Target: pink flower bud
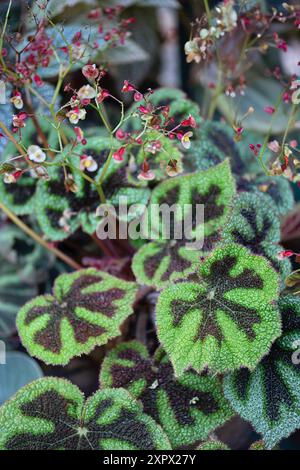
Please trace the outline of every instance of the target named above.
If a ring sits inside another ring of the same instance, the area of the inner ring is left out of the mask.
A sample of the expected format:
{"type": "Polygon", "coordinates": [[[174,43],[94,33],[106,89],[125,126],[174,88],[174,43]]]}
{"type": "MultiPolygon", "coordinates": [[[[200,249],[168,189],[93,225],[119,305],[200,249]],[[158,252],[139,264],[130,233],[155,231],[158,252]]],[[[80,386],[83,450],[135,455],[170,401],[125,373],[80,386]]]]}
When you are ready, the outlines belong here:
{"type": "Polygon", "coordinates": [[[137,102],[141,101],[143,99],[143,95],[139,92],[138,91],[134,93],[134,101],[137,102]]]}
{"type": "Polygon", "coordinates": [[[124,84],[122,90],[122,92],[128,92],[135,91],[135,89],[134,85],[131,84],[128,80],[124,80],[124,84]]]}
{"type": "Polygon", "coordinates": [[[264,108],[264,112],[271,115],[275,112],[275,108],[271,106],[267,106],[265,107],[264,108]]]}
{"type": "Polygon", "coordinates": [[[36,74],[35,74],[33,78],[34,82],[35,83],[37,87],[39,87],[43,86],[43,82],[40,76],[36,74]]]}
{"type": "Polygon", "coordinates": [[[113,153],[113,157],[116,162],[120,163],[125,160],[124,159],[125,147],[121,147],[120,149],[113,153]]]}

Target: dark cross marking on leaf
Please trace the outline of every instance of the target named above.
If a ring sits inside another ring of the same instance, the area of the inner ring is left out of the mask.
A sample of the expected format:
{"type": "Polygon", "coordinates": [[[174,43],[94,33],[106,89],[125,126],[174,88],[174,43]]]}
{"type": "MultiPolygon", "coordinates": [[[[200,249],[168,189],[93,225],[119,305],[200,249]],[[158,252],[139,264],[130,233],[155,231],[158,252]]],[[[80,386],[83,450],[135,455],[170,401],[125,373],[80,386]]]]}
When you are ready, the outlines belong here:
{"type": "Polygon", "coordinates": [[[118,388],[122,387],[126,388],[129,384],[134,382],[140,378],[144,378],[149,386],[155,379],[155,373],[150,359],[142,357],[139,352],[133,349],[127,349],[123,351],[119,351],[118,355],[118,359],[133,361],[134,365],[129,367],[115,363],[111,367],[110,371],[112,379],[112,387],[118,388]]]}
{"type": "Polygon", "coordinates": [[[131,384],[140,379],[144,379],[146,383],[144,390],[139,398],[142,402],[144,407],[144,411],[151,416],[158,422],[160,421],[159,417],[158,402],[158,393],[161,389],[166,393],[168,400],[177,421],[182,426],[195,424],[195,419],[191,413],[192,409],[199,409],[203,414],[208,415],[216,412],[220,409],[218,403],[210,392],[206,392],[191,388],[182,384],[174,378],[173,370],[170,363],[162,363],[156,366],[150,358],[143,358],[140,353],[131,348],[118,353],[118,359],[126,359],[134,362],[130,367],[115,363],[111,367],[110,371],[112,379],[112,386],[126,388],[131,384]],[[157,386],[153,387],[154,382],[157,381],[157,386]]]}
{"type": "Polygon", "coordinates": [[[184,240],[180,240],[176,241],[172,241],[171,243],[161,243],[158,252],[152,255],[145,259],[144,264],[144,268],[145,272],[149,278],[152,278],[157,270],[163,258],[167,256],[169,257],[169,264],[166,270],[162,275],[161,280],[166,280],[175,272],[179,273],[189,268],[192,264],[191,262],[182,257],[179,253],[179,249],[185,245],[186,241],[184,240]]]}
{"type": "MultiPolygon", "coordinates": [[[[293,397],[284,379],[280,370],[279,364],[283,363],[290,368],[296,370],[300,373],[300,364],[293,364],[291,356],[291,351],[284,350],[280,345],[280,339],[273,344],[270,352],[261,362],[259,366],[263,368],[264,386],[265,405],[267,414],[272,423],[280,419],[280,408],[283,403],[290,408],[293,406],[293,397]]],[[[287,334],[296,331],[300,331],[300,316],[295,312],[291,312],[291,307],[284,306],[281,310],[282,317],[283,337],[287,334]]],[[[250,387],[251,379],[251,372],[246,369],[242,369],[234,374],[234,382],[239,399],[245,400],[250,387]]]]}
{"type": "MultiPolygon", "coordinates": [[[[64,174],[61,170],[58,179],[45,183],[45,187],[48,193],[63,198],[67,199],[70,211],[77,213],[83,210],[88,213],[94,213],[99,204],[99,196],[93,185],[84,179],[83,183],[82,194],[81,196],[71,191],[67,192],[64,185],[64,174]]],[[[115,172],[106,178],[102,185],[103,191],[107,199],[114,197],[120,187],[129,187],[126,177],[126,171],[125,167],[121,167],[115,172]]],[[[59,221],[62,216],[62,211],[53,207],[46,207],[46,213],[50,221],[53,228],[60,228],[59,221]]],[[[88,149],[86,153],[94,158],[100,168],[106,160],[109,150],[105,150],[98,152],[88,149]]],[[[86,172],[90,177],[95,178],[98,170],[94,172],[86,172]]]]}
{"type": "Polygon", "coordinates": [[[178,326],[181,322],[183,317],[192,309],[200,309],[202,313],[203,317],[196,336],[195,340],[204,338],[209,335],[215,336],[219,343],[224,339],[222,332],[216,320],[217,318],[216,312],[221,309],[229,316],[246,335],[250,339],[254,339],[255,335],[253,328],[254,324],[259,323],[260,318],[256,310],[250,307],[246,307],[239,304],[226,298],[225,294],[233,289],[242,288],[250,288],[263,289],[263,282],[260,276],[251,269],[245,268],[242,273],[234,277],[229,274],[232,268],[237,264],[238,260],[235,256],[226,256],[221,260],[215,261],[211,266],[209,276],[205,277],[204,280],[207,286],[205,293],[198,293],[194,301],[187,301],[175,299],[171,303],[171,309],[173,317],[173,323],[174,327],[178,326]],[[212,297],[208,298],[208,293],[213,293],[212,297]]]}
{"type": "MultiPolygon", "coordinates": [[[[182,257],[179,252],[180,248],[185,246],[185,244],[189,242],[184,239],[182,240],[178,240],[171,243],[158,243],[159,250],[154,254],[148,257],[144,261],[144,269],[147,276],[150,280],[154,276],[163,258],[169,255],[169,265],[161,277],[162,282],[168,280],[174,272],[180,273],[192,266],[192,262],[182,257]]],[[[207,252],[212,250],[214,246],[220,239],[219,233],[215,233],[205,237],[203,246],[200,252],[207,252]]],[[[201,262],[202,258],[196,251],[195,256],[195,260],[201,262]]]]}
{"type": "MultiPolygon", "coordinates": [[[[217,200],[221,193],[221,188],[213,183],[209,187],[206,193],[202,194],[195,188],[193,188],[191,196],[192,214],[187,215],[192,219],[192,229],[194,230],[197,225],[197,211],[197,205],[204,204],[204,224],[212,220],[216,219],[224,214],[225,208],[224,204],[218,205],[217,200]]],[[[191,236],[191,234],[188,235],[191,236]]]]}
{"type": "Polygon", "coordinates": [[[34,338],[35,342],[43,346],[54,353],[59,353],[62,347],[62,343],[60,333],[61,323],[63,318],[67,318],[73,329],[76,341],[83,344],[91,337],[96,337],[106,332],[104,327],[89,323],[88,320],[76,316],[76,308],[83,308],[96,314],[102,314],[109,317],[113,317],[117,308],[114,305],[114,301],[120,299],[124,296],[124,290],[116,288],[107,290],[103,292],[96,292],[85,294],[81,290],[95,283],[101,282],[101,277],[97,276],[88,275],[81,277],[74,281],[69,291],[64,297],[61,302],[51,300],[47,306],[33,307],[27,314],[25,321],[25,326],[41,315],[49,313],[50,317],[45,327],[36,333],[34,338]]]}
{"type": "Polygon", "coordinates": [[[278,271],[282,268],[279,260],[272,258],[270,260],[266,247],[262,244],[265,242],[270,243],[267,239],[269,230],[272,226],[272,213],[267,214],[263,211],[262,218],[263,216],[262,225],[261,229],[258,227],[257,218],[255,208],[243,208],[239,211],[242,216],[246,220],[250,227],[250,231],[245,235],[241,233],[238,227],[232,230],[232,235],[235,242],[250,248],[252,252],[258,255],[261,255],[269,259],[273,267],[278,271]]]}
{"type": "Polygon", "coordinates": [[[69,406],[75,406],[77,403],[67,399],[54,390],[50,390],[45,392],[30,402],[23,404],[20,408],[24,416],[32,418],[40,418],[50,422],[55,429],[47,433],[34,434],[26,433],[17,434],[8,440],[5,447],[9,449],[22,450],[20,449],[39,450],[51,449],[82,450],[101,449],[101,439],[115,439],[127,442],[139,449],[152,450],[154,446],[152,438],[145,424],[138,420],[134,412],[121,408],[120,412],[118,417],[108,424],[104,423],[100,425],[97,422],[106,410],[113,405],[113,399],[106,399],[99,403],[92,418],[88,420],[77,419],[71,416],[68,412],[69,406]],[[78,428],[86,428],[88,431],[86,436],[80,436],[78,432],[78,428]]]}
{"type": "Polygon", "coordinates": [[[219,407],[217,402],[211,392],[207,392],[194,389],[184,385],[174,378],[172,367],[170,363],[166,364],[160,364],[157,373],[157,378],[158,384],[157,388],[146,388],[141,397],[144,407],[145,412],[153,417],[157,421],[159,421],[158,398],[158,394],[159,390],[163,390],[166,394],[171,408],[178,423],[182,426],[195,424],[195,417],[192,416],[191,409],[196,409],[200,411],[205,415],[209,415],[218,411],[219,407]]]}
{"type": "MultiPolygon", "coordinates": [[[[195,241],[195,238],[188,234],[188,239],[184,237],[184,231],[182,227],[183,238],[180,240],[173,240],[175,230],[173,217],[170,221],[170,231],[171,241],[166,241],[160,244],[160,249],[154,254],[145,259],[144,264],[144,269],[147,277],[151,279],[155,274],[163,258],[169,255],[169,264],[161,279],[167,281],[174,272],[181,272],[191,267],[192,263],[181,256],[179,252],[180,248],[185,246],[186,243],[195,241]]],[[[193,205],[192,214],[188,214],[188,220],[192,219],[192,229],[195,230],[197,221],[196,212],[196,204],[204,204],[204,223],[221,216],[224,212],[225,208],[224,204],[217,205],[217,200],[221,193],[221,187],[212,184],[204,194],[199,193],[197,189],[192,189],[191,202],[193,205]]],[[[179,185],[171,189],[159,200],[159,204],[167,203],[171,206],[178,201],[180,188],[179,185]]],[[[218,231],[204,238],[204,245],[201,251],[206,251],[211,248],[219,239],[218,231]]],[[[175,223],[183,224],[183,220],[175,223]]]]}

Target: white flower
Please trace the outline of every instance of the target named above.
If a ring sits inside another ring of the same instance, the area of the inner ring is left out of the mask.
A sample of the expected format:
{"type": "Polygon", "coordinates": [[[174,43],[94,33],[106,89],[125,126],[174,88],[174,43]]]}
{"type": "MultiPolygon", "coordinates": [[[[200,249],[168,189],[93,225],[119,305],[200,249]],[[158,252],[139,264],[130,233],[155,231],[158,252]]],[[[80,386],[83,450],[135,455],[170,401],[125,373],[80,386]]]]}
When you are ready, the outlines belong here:
{"type": "Polygon", "coordinates": [[[191,146],[190,137],[194,136],[192,135],[194,134],[190,131],[188,132],[187,132],[182,136],[181,141],[182,144],[185,149],[189,149],[191,146]]]}
{"type": "Polygon", "coordinates": [[[27,153],[30,160],[39,163],[44,162],[46,159],[46,155],[40,147],[36,145],[30,145],[27,150],[27,153]]]}
{"type": "Polygon", "coordinates": [[[66,115],[68,117],[71,124],[76,124],[80,121],[78,120],[84,120],[86,116],[86,111],[85,109],[73,108],[75,109],[71,109],[66,115]]]}
{"type": "Polygon", "coordinates": [[[222,27],[226,32],[230,32],[231,31],[237,26],[237,22],[238,16],[236,11],[234,7],[234,1],[232,0],[227,0],[227,1],[220,4],[215,9],[218,14],[219,14],[219,18],[217,21],[218,24],[222,26],[222,27]]]}
{"type": "Polygon", "coordinates": [[[91,99],[95,98],[96,94],[96,90],[92,87],[89,85],[83,85],[78,91],[77,95],[80,100],[91,99]]]}
{"type": "Polygon", "coordinates": [[[3,179],[4,183],[9,184],[15,183],[17,181],[13,174],[14,173],[5,173],[3,179]]]}
{"type": "Polygon", "coordinates": [[[92,172],[96,171],[98,169],[98,165],[94,158],[92,156],[86,155],[82,155],[81,158],[80,163],[80,167],[81,171],[88,170],[86,171],[92,172]]]}
{"type": "Polygon", "coordinates": [[[268,147],[272,152],[277,153],[281,150],[281,148],[277,140],[273,140],[268,143],[268,147]]]}
{"type": "Polygon", "coordinates": [[[22,97],[20,93],[16,93],[10,100],[12,102],[16,109],[22,109],[23,107],[23,102],[22,97]]]}

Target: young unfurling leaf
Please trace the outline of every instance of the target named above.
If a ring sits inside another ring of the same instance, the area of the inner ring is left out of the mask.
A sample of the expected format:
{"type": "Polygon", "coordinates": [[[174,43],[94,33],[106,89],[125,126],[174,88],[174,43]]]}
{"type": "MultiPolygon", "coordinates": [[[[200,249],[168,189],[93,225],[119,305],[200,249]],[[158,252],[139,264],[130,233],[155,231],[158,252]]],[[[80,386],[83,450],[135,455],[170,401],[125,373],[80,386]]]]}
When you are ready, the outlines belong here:
{"type": "Polygon", "coordinates": [[[253,254],[244,247],[236,244],[225,244],[212,252],[200,266],[193,280],[180,282],[166,288],[160,295],[157,306],[157,320],[158,336],[174,367],[176,375],[179,376],[190,367],[200,372],[207,367],[217,372],[236,369],[242,366],[253,369],[258,362],[268,351],[273,341],[280,335],[281,329],[279,312],[274,303],[278,295],[278,275],[264,258],[253,254]]]}
{"type": "Polygon", "coordinates": [[[300,327],[300,298],[289,295],[279,297],[279,307],[282,318],[282,335],[273,345],[269,354],[265,356],[252,373],[244,368],[230,374],[225,378],[224,389],[227,397],[236,411],[245,419],[250,421],[257,432],[261,434],[268,448],[272,448],[282,439],[289,436],[294,430],[300,428],[300,399],[299,395],[300,379],[299,351],[300,327]]]}
{"type": "Polygon", "coordinates": [[[229,214],[231,201],[234,195],[235,187],[227,160],[219,165],[206,171],[178,177],[164,182],[155,188],[152,193],[150,207],[156,204],[163,208],[163,204],[170,209],[170,222],[163,219],[161,212],[151,214],[151,227],[157,230],[160,239],[144,245],[137,253],[133,260],[133,270],[140,283],[162,287],[171,281],[181,278],[194,271],[203,254],[209,250],[218,239],[218,232],[224,226],[229,214]],[[204,242],[202,248],[197,249],[194,245],[192,249],[187,245],[198,240],[204,235],[204,242]],[[198,205],[204,205],[204,218],[198,217],[198,205]],[[177,240],[176,231],[183,236],[177,240]],[[172,213],[174,209],[173,220],[172,213]]]}
{"type": "Polygon", "coordinates": [[[141,343],[134,341],[119,345],[107,355],[102,365],[100,383],[101,387],[122,387],[126,389],[135,397],[141,400],[145,412],[154,418],[162,427],[168,436],[173,448],[189,445],[206,438],[208,434],[229,419],[232,415],[231,409],[222,394],[219,378],[214,378],[207,375],[199,375],[193,371],[186,372],[178,379],[174,378],[172,366],[165,355],[157,352],[155,359],[150,358],[146,349],[141,343]]]}
{"type": "Polygon", "coordinates": [[[97,392],[85,401],[83,393],[69,381],[57,378],[44,378],[33,382],[19,390],[17,394],[0,408],[0,424],[1,428],[0,443],[0,450],[166,450],[170,449],[168,439],[153,419],[143,413],[140,405],[124,390],[103,390],[97,392]]]}
{"type": "Polygon", "coordinates": [[[46,363],[57,364],[67,364],[72,357],[87,353],[97,345],[105,344],[108,340],[120,334],[120,325],[132,312],[132,305],[135,297],[136,287],[134,283],[127,282],[91,268],[70,274],[62,274],[56,280],[53,291],[53,295],[40,296],[29,302],[18,312],[17,325],[22,342],[32,356],[38,357],[46,363]]]}

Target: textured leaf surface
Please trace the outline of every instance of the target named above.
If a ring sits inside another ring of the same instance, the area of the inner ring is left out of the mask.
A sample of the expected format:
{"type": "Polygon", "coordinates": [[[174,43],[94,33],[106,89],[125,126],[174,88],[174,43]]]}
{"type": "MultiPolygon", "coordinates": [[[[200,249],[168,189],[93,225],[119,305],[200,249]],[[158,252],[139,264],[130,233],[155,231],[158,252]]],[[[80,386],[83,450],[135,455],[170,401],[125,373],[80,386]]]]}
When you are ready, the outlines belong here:
{"type": "Polygon", "coordinates": [[[162,427],[168,436],[173,448],[177,448],[186,445],[190,445],[201,439],[205,439],[210,432],[222,424],[232,416],[231,408],[223,396],[219,379],[207,376],[201,376],[192,371],[185,372],[179,380],[174,378],[172,366],[164,354],[158,354],[154,360],[149,357],[147,350],[142,344],[135,341],[119,345],[107,355],[103,363],[100,378],[101,387],[121,387],[126,389],[135,397],[141,400],[145,412],[154,418],[162,427]]]}
{"type": "Polygon", "coordinates": [[[132,306],[135,296],[136,288],[134,283],[130,283],[93,269],[86,269],[70,274],[62,274],[56,280],[53,291],[53,295],[40,296],[29,302],[20,310],[17,320],[17,325],[23,345],[27,348],[31,355],[40,358],[46,363],[59,364],[66,364],[71,358],[88,352],[97,345],[105,344],[109,339],[120,334],[119,328],[122,323],[132,312],[132,306]]]}
{"type": "Polygon", "coordinates": [[[245,248],[236,244],[228,244],[218,248],[200,265],[198,275],[194,280],[179,283],[168,287],[160,295],[157,306],[157,316],[158,336],[164,348],[170,357],[178,376],[190,367],[200,372],[207,367],[217,372],[236,369],[242,366],[254,368],[257,363],[268,351],[273,341],[281,334],[279,311],[273,304],[278,295],[278,276],[265,259],[252,254],[245,248]]]}
{"type": "MultiPolygon", "coordinates": [[[[78,189],[76,193],[66,191],[64,184],[64,172],[62,168],[53,168],[50,174],[51,181],[39,181],[38,185],[35,209],[38,221],[47,238],[51,240],[61,240],[67,237],[77,229],[82,223],[82,228],[89,233],[93,233],[99,220],[96,216],[96,209],[100,202],[99,196],[95,188],[90,182],[85,180],[76,170],[72,168],[69,172],[73,177],[78,189]],[[62,219],[65,214],[69,214],[65,227],[62,226],[62,219]]],[[[86,172],[89,177],[95,179],[101,175],[102,169],[110,150],[110,140],[105,138],[89,138],[86,146],[77,149],[77,153],[84,153],[93,157],[97,163],[99,169],[93,172],[86,172]]],[[[107,197],[114,194],[117,188],[117,184],[122,185],[121,168],[111,164],[108,171],[106,179],[109,183],[103,185],[103,190],[107,197]]],[[[72,155],[71,159],[72,167],[79,169],[79,157],[72,155]]],[[[123,180],[125,177],[125,170],[124,168],[123,180]]]]}
{"type": "Polygon", "coordinates": [[[14,351],[6,353],[6,364],[0,366],[0,404],[2,404],[17,392],[20,388],[33,381],[43,376],[43,374],[37,362],[23,353],[14,351]]]}
{"type": "Polygon", "coordinates": [[[233,138],[235,134],[229,125],[220,122],[210,121],[208,120],[201,124],[195,135],[196,139],[193,143],[187,154],[187,158],[192,170],[206,170],[224,161],[224,159],[229,158],[232,171],[237,180],[246,172],[248,162],[244,159],[240,150],[233,138]]]}
{"type": "Polygon", "coordinates": [[[193,272],[200,261],[203,253],[208,251],[218,239],[218,231],[225,223],[229,214],[231,201],[235,192],[235,188],[228,160],[219,165],[204,172],[200,172],[189,175],[177,177],[162,183],[153,190],[150,202],[150,207],[155,204],[160,206],[167,205],[172,211],[172,206],[176,204],[173,218],[167,224],[163,219],[161,213],[151,212],[149,223],[154,230],[154,236],[160,236],[161,240],[152,242],[143,246],[133,258],[133,270],[140,283],[162,287],[170,281],[185,277],[189,273],[193,272]],[[204,243],[202,249],[192,249],[187,245],[198,240],[204,235],[204,243]],[[204,204],[204,220],[197,220],[196,204],[204,204]],[[183,236],[175,240],[176,232],[182,231],[183,236]],[[190,219],[191,227],[187,230],[187,225],[182,223],[190,219]],[[186,210],[188,203],[190,207],[186,210]]]}
{"type": "Polygon", "coordinates": [[[281,296],[279,303],[282,320],[283,335],[273,344],[270,352],[261,362],[253,372],[242,369],[226,376],[224,385],[225,393],[235,410],[245,419],[251,422],[257,432],[261,434],[266,444],[267,448],[271,448],[283,438],[289,436],[295,429],[300,428],[300,399],[299,395],[300,377],[299,355],[296,351],[299,347],[300,329],[300,297],[286,296],[281,296]]]}
{"type": "Polygon", "coordinates": [[[276,214],[276,209],[275,205],[270,197],[264,194],[253,194],[246,192],[240,194],[234,201],[232,214],[222,234],[225,240],[231,242],[235,242],[247,247],[254,253],[266,257],[270,262],[274,269],[285,279],[291,270],[291,264],[288,259],[282,260],[278,260],[278,255],[282,248],[279,244],[280,240],[280,221],[276,214]]]}
{"type": "Polygon", "coordinates": [[[220,450],[222,451],[226,450],[230,450],[228,446],[222,442],[217,440],[209,440],[205,442],[204,442],[198,446],[197,450],[208,451],[216,451],[220,450]]]}
{"type": "MultiPolygon", "coordinates": [[[[64,172],[62,168],[54,168],[51,172],[51,181],[39,181],[38,185],[35,209],[38,221],[47,238],[51,240],[62,240],[66,238],[80,227],[88,234],[94,233],[100,220],[95,211],[100,204],[100,198],[95,186],[81,176],[78,172],[80,163],[78,155],[72,155],[66,162],[70,161],[72,167],[69,172],[73,177],[78,189],[76,193],[66,191],[64,184],[64,172]]],[[[127,181],[125,164],[119,165],[111,161],[102,186],[107,202],[117,206],[121,197],[127,197],[128,204],[146,204],[151,192],[146,188],[132,188],[127,181]]],[[[86,146],[77,149],[77,153],[81,152],[94,158],[98,165],[98,170],[86,173],[88,177],[98,181],[101,175],[104,164],[109,154],[112,142],[106,138],[94,138],[90,137],[86,146]]],[[[132,212],[132,218],[142,214],[132,212]]]]}
{"type": "MultiPolygon", "coordinates": [[[[0,198],[13,212],[19,215],[31,214],[34,209],[34,202],[36,191],[37,179],[32,177],[30,173],[25,172],[22,176],[16,183],[10,184],[4,183],[3,178],[0,178],[0,198]]],[[[22,144],[26,147],[30,145],[41,145],[37,137],[36,128],[31,120],[27,120],[26,126],[22,131],[22,144]]],[[[56,130],[45,120],[38,121],[47,139],[49,144],[52,148],[56,148],[58,142],[56,130]]],[[[3,151],[3,160],[19,155],[18,152],[13,143],[9,142],[5,147],[3,151]]]]}
{"type": "Polygon", "coordinates": [[[135,185],[142,186],[147,186],[147,181],[142,181],[137,178],[139,174],[143,163],[146,157],[151,169],[155,176],[155,181],[160,181],[167,178],[167,166],[170,161],[175,162],[178,169],[182,169],[182,160],[183,154],[180,148],[180,142],[170,140],[168,137],[162,136],[160,132],[156,131],[151,131],[144,135],[144,145],[140,147],[133,146],[131,149],[129,146],[129,151],[133,157],[135,153],[134,161],[129,164],[127,172],[129,182],[135,185]],[[154,154],[151,151],[151,143],[159,141],[161,145],[161,149],[154,154]]]}
{"type": "Polygon", "coordinates": [[[0,408],[0,422],[1,428],[0,449],[29,450],[131,450],[165,450],[170,448],[168,441],[161,429],[151,418],[143,413],[140,407],[125,390],[105,390],[97,392],[85,402],[83,394],[76,386],[65,380],[56,378],[45,378],[34,382],[23,388],[9,401],[0,408]]]}
{"type": "Polygon", "coordinates": [[[292,188],[290,183],[287,179],[282,176],[276,177],[270,177],[263,175],[262,176],[258,176],[252,181],[243,180],[240,185],[240,189],[252,192],[268,194],[273,200],[276,206],[277,210],[280,215],[286,215],[290,211],[291,211],[294,205],[294,198],[292,188]]]}
{"type": "Polygon", "coordinates": [[[260,441],[255,441],[249,448],[249,450],[259,451],[262,450],[267,450],[265,446],[265,444],[263,440],[258,440],[260,441]]]}

